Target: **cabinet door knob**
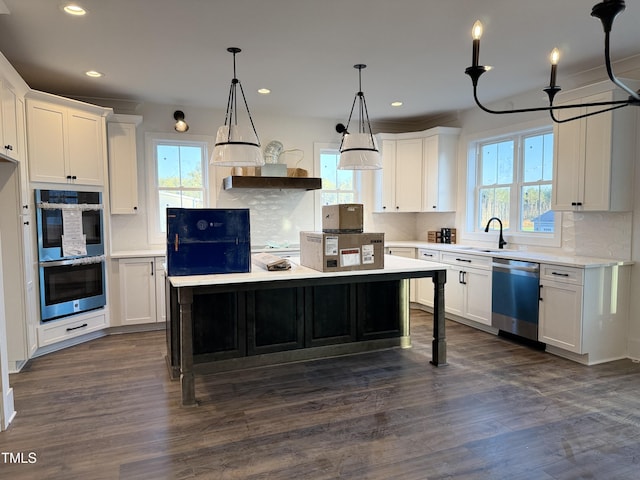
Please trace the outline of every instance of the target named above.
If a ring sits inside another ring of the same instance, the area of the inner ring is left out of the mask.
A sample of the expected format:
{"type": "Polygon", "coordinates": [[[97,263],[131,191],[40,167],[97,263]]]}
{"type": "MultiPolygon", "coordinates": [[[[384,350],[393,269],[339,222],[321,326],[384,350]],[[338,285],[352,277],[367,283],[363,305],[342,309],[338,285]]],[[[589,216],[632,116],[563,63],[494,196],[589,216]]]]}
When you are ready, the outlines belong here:
{"type": "Polygon", "coordinates": [[[13,149],[12,145],[8,145],[10,144],[4,146],[4,148],[8,150],[12,151],[13,149]]]}
{"type": "Polygon", "coordinates": [[[435,205],[433,205],[432,208],[435,209],[438,207],[435,205]]]}
{"type": "Polygon", "coordinates": [[[139,207],[135,206],[134,205],[133,210],[137,210],[138,208],[139,207]]]}
{"type": "Polygon", "coordinates": [[[66,176],[67,180],[71,180],[72,176],[71,178],[71,175],[68,175],[66,176]]]}
{"type": "Polygon", "coordinates": [[[77,178],[74,174],[71,178],[74,180],[78,179],[77,178]]]}

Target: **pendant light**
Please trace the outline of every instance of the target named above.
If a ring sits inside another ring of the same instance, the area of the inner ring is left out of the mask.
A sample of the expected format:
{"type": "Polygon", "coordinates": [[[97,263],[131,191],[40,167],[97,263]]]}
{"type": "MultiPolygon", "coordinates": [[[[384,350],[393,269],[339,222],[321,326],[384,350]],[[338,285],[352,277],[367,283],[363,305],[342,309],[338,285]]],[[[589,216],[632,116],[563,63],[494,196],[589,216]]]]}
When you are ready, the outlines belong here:
{"type": "Polygon", "coordinates": [[[340,158],[338,168],[345,170],[376,169],[382,169],[382,161],[375,137],[373,136],[368,115],[365,98],[362,89],[361,76],[362,70],[367,66],[363,64],[357,64],[353,66],[359,71],[359,91],[356,93],[346,127],[342,124],[336,125],[336,130],[344,135],[340,147],[340,158]],[[350,133],[348,130],[357,102],[358,104],[358,120],[357,133],[350,133]]]}
{"type": "Polygon", "coordinates": [[[250,113],[242,86],[236,75],[236,54],[241,52],[241,48],[231,47],[226,50],[233,54],[233,77],[230,88],[224,125],[218,128],[214,150],[209,163],[216,166],[242,167],[247,166],[263,166],[264,162],[257,133],[250,113]],[[239,85],[240,90],[250,125],[239,125],[237,107],[237,89],[239,85]]]}

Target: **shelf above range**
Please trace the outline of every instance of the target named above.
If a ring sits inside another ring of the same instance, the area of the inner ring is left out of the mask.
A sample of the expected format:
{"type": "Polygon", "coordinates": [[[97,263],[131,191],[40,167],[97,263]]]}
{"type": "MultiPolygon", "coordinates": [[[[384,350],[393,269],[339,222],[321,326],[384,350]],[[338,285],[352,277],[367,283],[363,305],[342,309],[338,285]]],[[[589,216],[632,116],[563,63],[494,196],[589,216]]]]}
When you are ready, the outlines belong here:
{"type": "Polygon", "coordinates": [[[225,190],[243,188],[283,189],[293,189],[316,190],[322,188],[322,179],[314,177],[273,177],[251,176],[229,176],[224,178],[223,185],[225,190]]]}

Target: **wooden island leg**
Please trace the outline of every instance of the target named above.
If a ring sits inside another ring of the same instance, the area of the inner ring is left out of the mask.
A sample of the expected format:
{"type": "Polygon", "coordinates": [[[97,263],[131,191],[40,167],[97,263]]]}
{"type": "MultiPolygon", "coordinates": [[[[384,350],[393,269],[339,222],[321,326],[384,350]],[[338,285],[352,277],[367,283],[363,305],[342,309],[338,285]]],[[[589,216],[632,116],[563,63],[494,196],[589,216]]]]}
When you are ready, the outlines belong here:
{"type": "Polygon", "coordinates": [[[439,270],[434,273],[433,279],[434,287],[433,325],[432,356],[430,363],[436,366],[442,366],[447,364],[445,322],[445,310],[444,305],[445,301],[444,288],[446,281],[446,270],[439,270]]]}
{"type": "Polygon", "coordinates": [[[182,406],[193,406],[197,405],[195,397],[195,388],[193,366],[193,322],[192,313],[193,295],[192,288],[188,287],[183,287],[178,290],[180,333],[180,375],[182,399],[182,406]]]}

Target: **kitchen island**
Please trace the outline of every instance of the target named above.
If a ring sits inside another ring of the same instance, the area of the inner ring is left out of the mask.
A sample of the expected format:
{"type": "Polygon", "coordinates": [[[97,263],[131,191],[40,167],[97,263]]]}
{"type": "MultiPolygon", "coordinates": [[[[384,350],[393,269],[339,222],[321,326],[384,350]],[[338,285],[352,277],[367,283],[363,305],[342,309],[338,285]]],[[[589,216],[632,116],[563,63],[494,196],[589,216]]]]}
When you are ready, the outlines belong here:
{"type": "Polygon", "coordinates": [[[252,272],[209,275],[171,276],[167,278],[167,362],[172,379],[180,378],[183,406],[195,405],[195,373],[202,374],[388,348],[410,346],[409,315],[409,278],[432,277],[434,285],[433,337],[431,363],[435,366],[446,365],[446,341],[444,323],[444,288],[447,265],[386,255],[384,269],[362,270],[325,273],[301,266],[297,258],[290,259],[293,268],[283,271],[268,271],[253,263],[252,272]]]}

